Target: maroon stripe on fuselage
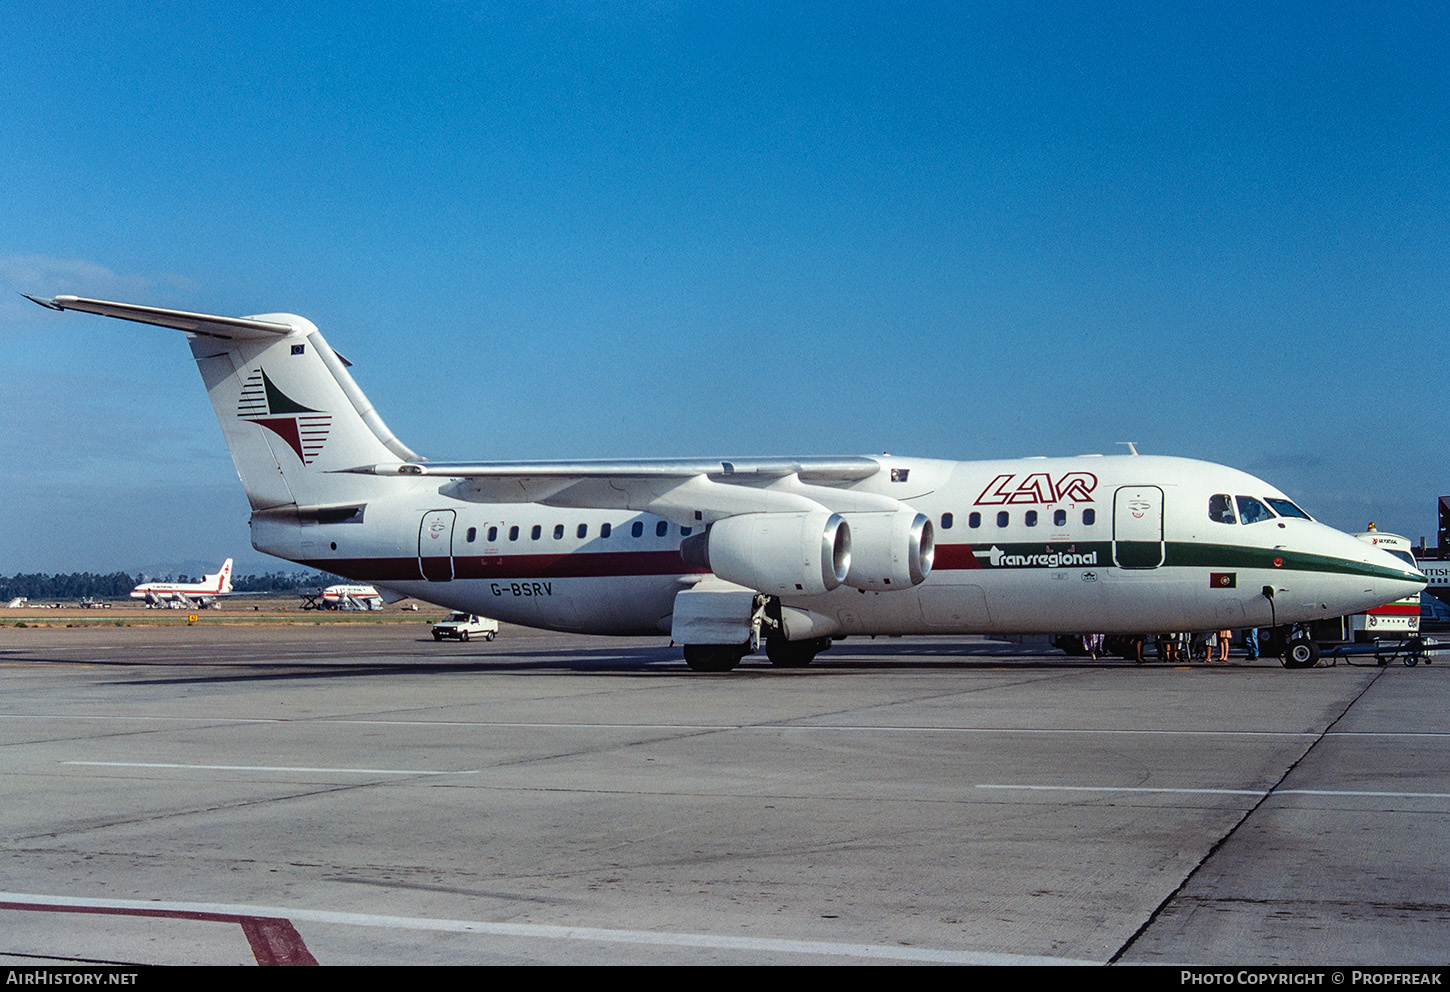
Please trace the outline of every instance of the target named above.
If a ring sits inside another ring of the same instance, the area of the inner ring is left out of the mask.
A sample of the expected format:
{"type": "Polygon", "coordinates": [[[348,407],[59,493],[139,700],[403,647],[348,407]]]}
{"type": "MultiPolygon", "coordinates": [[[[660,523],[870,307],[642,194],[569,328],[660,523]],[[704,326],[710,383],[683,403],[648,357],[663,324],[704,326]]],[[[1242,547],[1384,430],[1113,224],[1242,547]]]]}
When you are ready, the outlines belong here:
{"type": "MultiPolygon", "coordinates": [[[[600,577],[694,574],[705,573],[706,569],[686,564],[677,550],[631,552],[589,552],[479,556],[453,556],[453,579],[486,579],[600,577]]],[[[299,564],[351,578],[369,582],[410,581],[421,579],[418,558],[390,558],[316,559],[299,561],[299,564]]]]}
{"type": "Polygon", "coordinates": [[[934,549],[933,570],[973,570],[982,568],[981,563],[970,544],[937,544],[934,549]]]}
{"type": "MultiPolygon", "coordinates": [[[[453,579],[491,579],[642,576],[653,575],[704,574],[707,569],[685,563],[677,550],[631,552],[585,552],[542,554],[523,554],[453,557],[453,579]]],[[[409,581],[422,579],[418,559],[413,557],[324,559],[301,560],[299,564],[357,580],[370,582],[409,581]]],[[[933,569],[943,571],[980,569],[982,565],[970,544],[936,545],[933,569]]]]}

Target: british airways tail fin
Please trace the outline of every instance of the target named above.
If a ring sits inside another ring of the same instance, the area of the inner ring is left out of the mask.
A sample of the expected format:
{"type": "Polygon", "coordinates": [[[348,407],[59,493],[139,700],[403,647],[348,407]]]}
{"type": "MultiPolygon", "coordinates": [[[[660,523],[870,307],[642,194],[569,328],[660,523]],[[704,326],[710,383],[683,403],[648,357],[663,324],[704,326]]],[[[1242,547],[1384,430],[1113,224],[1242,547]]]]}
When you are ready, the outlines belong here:
{"type": "Polygon", "coordinates": [[[226,317],[59,295],[50,300],[27,297],[51,309],[81,311],[185,331],[241,481],[254,511],[290,507],[334,507],[365,500],[378,481],[342,471],[366,464],[423,460],[390,432],[348,372],[346,361],[334,352],[311,321],[291,314],[226,317]]]}

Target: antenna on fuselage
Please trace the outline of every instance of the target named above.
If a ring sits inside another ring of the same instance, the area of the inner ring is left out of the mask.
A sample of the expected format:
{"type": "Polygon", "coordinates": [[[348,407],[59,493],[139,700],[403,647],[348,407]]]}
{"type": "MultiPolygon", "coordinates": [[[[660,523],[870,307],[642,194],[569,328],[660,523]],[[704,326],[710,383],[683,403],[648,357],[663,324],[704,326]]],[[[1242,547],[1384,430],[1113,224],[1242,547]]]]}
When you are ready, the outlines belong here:
{"type": "Polygon", "coordinates": [[[1123,441],[1121,442],[1115,442],[1119,445],[1124,445],[1128,447],[1132,455],[1136,457],[1139,453],[1136,448],[1136,442],[1132,441],[1123,441]]]}

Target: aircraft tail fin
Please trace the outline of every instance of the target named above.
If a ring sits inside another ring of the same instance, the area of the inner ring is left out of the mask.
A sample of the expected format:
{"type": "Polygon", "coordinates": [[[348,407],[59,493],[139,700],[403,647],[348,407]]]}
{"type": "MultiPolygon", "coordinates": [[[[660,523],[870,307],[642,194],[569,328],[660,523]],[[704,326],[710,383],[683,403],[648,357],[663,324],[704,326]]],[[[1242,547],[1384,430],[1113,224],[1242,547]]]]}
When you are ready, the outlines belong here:
{"type": "Polygon", "coordinates": [[[364,502],[370,494],[388,492],[378,481],[344,471],[364,464],[423,460],[391,433],[350,375],[346,361],[333,351],[311,320],[285,313],[240,317],[225,317],[60,295],[50,300],[28,298],[51,309],[82,311],[185,331],[242,483],[254,511],[287,508],[344,508],[364,502]]]}
{"type": "MultiPolygon", "coordinates": [[[[232,577],[233,563],[233,559],[229,558],[224,562],[222,567],[216,578],[219,579],[218,590],[219,595],[230,594],[233,590],[232,577]]],[[[208,579],[213,578],[209,575],[208,579]]]]}

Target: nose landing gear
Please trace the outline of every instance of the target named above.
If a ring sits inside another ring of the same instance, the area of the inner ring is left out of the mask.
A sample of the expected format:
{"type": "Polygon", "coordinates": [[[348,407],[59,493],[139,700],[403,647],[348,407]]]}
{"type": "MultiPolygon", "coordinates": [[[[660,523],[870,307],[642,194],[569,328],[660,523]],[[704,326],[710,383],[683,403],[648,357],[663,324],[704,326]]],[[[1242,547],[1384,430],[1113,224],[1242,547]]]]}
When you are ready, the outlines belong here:
{"type": "Polygon", "coordinates": [[[1301,636],[1295,636],[1288,641],[1282,657],[1284,667],[1293,669],[1313,667],[1319,660],[1320,654],[1319,648],[1315,641],[1307,637],[1301,636]]]}

